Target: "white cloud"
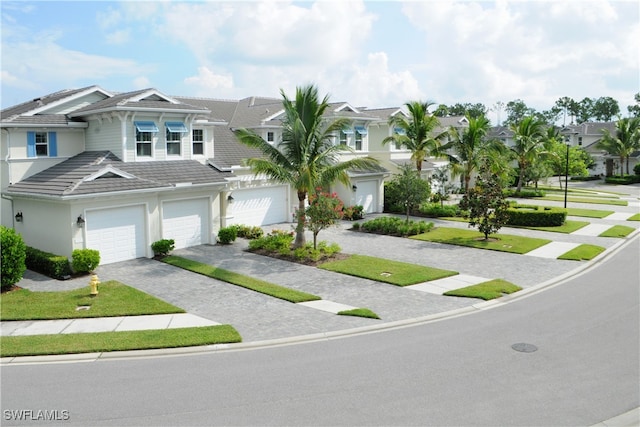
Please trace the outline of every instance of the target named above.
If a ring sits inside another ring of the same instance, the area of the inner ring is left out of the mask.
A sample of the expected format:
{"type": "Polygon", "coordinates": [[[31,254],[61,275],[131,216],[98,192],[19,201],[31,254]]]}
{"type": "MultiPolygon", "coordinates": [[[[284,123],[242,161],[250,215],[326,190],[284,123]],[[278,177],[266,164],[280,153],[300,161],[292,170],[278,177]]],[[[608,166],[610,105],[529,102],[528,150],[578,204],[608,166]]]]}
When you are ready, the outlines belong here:
{"type": "MultiPolygon", "coordinates": [[[[233,77],[229,75],[216,74],[207,67],[202,66],[198,68],[198,75],[189,77],[184,80],[184,83],[193,87],[200,92],[209,93],[207,94],[218,93],[221,91],[226,91],[233,88],[233,77]]],[[[214,96],[219,98],[219,95],[214,96]]]]}
{"type": "Polygon", "coordinates": [[[131,38],[131,34],[129,29],[125,29],[119,30],[113,32],[106,35],[106,40],[108,44],[120,45],[125,44],[129,42],[131,38]]]}
{"type": "Polygon", "coordinates": [[[133,86],[137,89],[142,89],[149,88],[150,86],[150,81],[147,77],[143,76],[139,76],[133,80],[133,86]]]}

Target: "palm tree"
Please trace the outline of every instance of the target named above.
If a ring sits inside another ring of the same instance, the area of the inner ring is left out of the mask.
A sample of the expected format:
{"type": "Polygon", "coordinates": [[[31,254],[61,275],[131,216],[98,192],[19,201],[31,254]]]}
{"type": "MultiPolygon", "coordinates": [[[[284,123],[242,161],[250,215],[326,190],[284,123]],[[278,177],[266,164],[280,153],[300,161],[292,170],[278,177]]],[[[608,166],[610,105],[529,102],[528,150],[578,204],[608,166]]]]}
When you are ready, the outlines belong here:
{"type": "Polygon", "coordinates": [[[597,145],[597,147],[604,150],[611,155],[615,155],[619,156],[620,162],[620,175],[623,175],[623,163],[626,158],[626,173],[629,174],[629,158],[632,153],[640,148],[640,118],[635,117],[619,119],[616,124],[615,135],[611,134],[608,129],[603,129],[603,137],[597,145]]]}
{"type": "Polygon", "coordinates": [[[281,89],[284,111],[282,141],[275,147],[253,131],[244,128],[235,130],[236,135],[241,142],[262,152],[265,157],[248,159],[246,163],[257,174],[263,174],[276,181],[289,184],[296,189],[299,203],[297,221],[295,247],[304,246],[305,202],[309,193],[317,188],[326,188],[337,181],[346,185],[350,184],[348,170],[363,170],[376,166],[378,161],[370,157],[360,157],[338,163],[339,153],[352,150],[344,145],[334,145],[335,135],[348,124],[348,120],[341,118],[327,123],[323,116],[329,105],[327,95],[320,102],[317,88],[312,85],[296,88],[296,99],[291,101],[281,89]]]}
{"type": "Polygon", "coordinates": [[[512,125],[511,129],[514,133],[515,144],[510,148],[514,155],[518,163],[519,173],[517,188],[516,192],[520,192],[521,190],[527,168],[534,163],[540,151],[545,139],[546,134],[544,128],[544,122],[533,116],[526,116],[519,122],[512,125]]]}
{"type": "Polygon", "coordinates": [[[382,145],[392,142],[405,147],[412,152],[411,160],[415,161],[417,172],[422,172],[422,164],[425,159],[431,156],[439,153],[440,142],[447,134],[446,130],[437,135],[432,136],[433,132],[440,124],[436,116],[428,114],[428,107],[434,104],[430,102],[411,101],[404,104],[409,112],[409,118],[399,114],[391,117],[388,122],[391,127],[399,129],[401,131],[386,138],[382,141],[382,145]]]}
{"type": "Polygon", "coordinates": [[[495,140],[487,140],[486,135],[490,128],[490,122],[485,116],[473,117],[467,115],[468,127],[461,129],[456,128],[452,126],[449,131],[450,141],[441,147],[441,151],[451,150],[456,154],[452,155],[448,155],[453,166],[454,174],[463,176],[465,193],[468,193],[471,176],[474,171],[482,163],[483,159],[492,158],[495,154],[502,153],[505,149],[504,145],[499,141],[495,140]]]}

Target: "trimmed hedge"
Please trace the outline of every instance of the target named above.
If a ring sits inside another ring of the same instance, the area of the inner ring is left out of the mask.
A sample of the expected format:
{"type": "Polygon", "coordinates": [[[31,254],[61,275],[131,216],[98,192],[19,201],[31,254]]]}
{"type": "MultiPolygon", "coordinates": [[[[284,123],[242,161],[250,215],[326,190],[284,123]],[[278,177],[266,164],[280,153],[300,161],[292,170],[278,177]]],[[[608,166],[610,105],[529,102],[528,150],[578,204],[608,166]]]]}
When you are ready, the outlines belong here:
{"type": "Polygon", "coordinates": [[[592,175],[588,176],[580,176],[570,177],[570,180],[573,181],[590,181],[601,180],[602,178],[601,176],[595,175],[592,175]]]}
{"type": "Polygon", "coordinates": [[[264,232],[262,228],[257,226],[241,225],[233,225],[229,227],[235,228],[237,237],[244,238],[250,240],[259,238],[263,236],[264,232]]]}
{"type": "Polygon", "coordinates": [[[416,235],[428,232],[433,228],[434,224],[430,222],[420,221],[408,221],[395,217],[380,217],[363,223],[353,230],[357,230],[372,233],[404,237],[416,235]]]}
{"type": "Polygon", "coordinates": [[[418,211],[421,216],[432,217],[453,217],[460,216],[461,212],[460,208],[456,205],[443,205],[443,206],[439,203],[427,203],[420,205],[418,211]]]}
{"type": "Polygon", "coordinates": [[[520,226],[551,227],[556,226],[560,226],[565,222],[567,214],[567,210],[563,208],[550,207],[546,206],[524,205],[511,206],[507,211],[508,215],[507,225],[520,226]]]}
{"type": "Polygon", "coordinates": [[[81,274],[88,273],[92,273],[98,266],[100,262],[100,254],[98,250],[92,249],[77,249],[73,250],[72,255],[72,267],[74,272],[81,274]]]}
{"type": "Polygon", "coordinates": [[[222,244],[229,244],[235,241],[238,233],[238,229],[234,226],[230,226],[222,228],[218,231],[218,242],[222,244]]]}
{"type": "Polygon", "coordinates": [[[69,261],[67,257],[46,252],[27,246],[26,249],[26,267],[30,270],[40,273],[52,278],[61,279],[71,275],[71,269],[69,261]]]}
{"type": "Polygon", "coordinates": [[[525,198],[542,197],[546,195],[545,191],[541,190],[529,189],[523,189],[519,192],[516,191],[516,189],[504,189],[503,194],[507,197],[525,198]]]}
{"type": "Polygon", "coordinates": [[[621,176],[616,176],[605,177],[605,183],[612,184],[625,185],[637,183],[640,183],[640,175],[627,175],[621,176]]]}

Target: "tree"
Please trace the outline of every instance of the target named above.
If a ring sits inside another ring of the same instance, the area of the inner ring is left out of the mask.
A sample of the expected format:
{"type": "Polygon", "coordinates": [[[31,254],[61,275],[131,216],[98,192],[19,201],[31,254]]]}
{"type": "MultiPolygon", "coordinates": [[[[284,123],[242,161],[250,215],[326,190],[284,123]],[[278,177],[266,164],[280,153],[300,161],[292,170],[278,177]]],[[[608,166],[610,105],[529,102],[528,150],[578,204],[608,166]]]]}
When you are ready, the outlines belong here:
{"type": "Polygon", "coordinates": [[[538,155],[544,141],[545,134],[543,126],[543,122],[532,116],[528,116],[518,123],[511,126],[511,129],[514,133],[514,137],[515,143],[513,147],[510,147],[517,161],[519,170],[519,174],[516,192],[520,192],[523,184],[527,168],[534,163],[538,155]]]}
{"type": "Polygon", "coordinates": [[[578,108],[577,119],[578,123],[584,123],[590,121],[594,115],[593,110],[594,104],[594,100],[585,96],[578,104],[578,108]]]}
{"type": "Polygon", "coordinates": [[[392,184],[396,189],[399,204],[403,206],[406,213],[406,220],[408,223],[410,214],[422,203],[428,199],[430,194],[430,186],[428,181],[422,179],[417,171],[407,164],[399,167],[400,172],[393,177],[392,184]]]}
{"type": "Polygon", "coordinates": [[[594,102],[593,107],[593,114],[596,120],[599,121],[609,122],[616,116],[620,113],[620,109],[617,101],[610,97],[600,97],[594,102]]]}
{"type": "Polygon", "coordinates": [[[10,288],[21,280],[26,269],[26,246],[21,236],[12,229],[0,225],[0,265],[2,273],[0,287],[4,290],[10,288]]]}
{"type": "Polygon", "coordinates": [[[597,147],[604,150],[611,155],[618,156],[620,160],[620,175],[623,175],[623,164],[626,159],[626,171],[629,175],[629,158],[632,153],[640,148],[640,118],[635,117],[633,118],[624,118],[617,121],[616,124],[615,135],[611,134],[608,129],[604,129],[602,139],[598,142],[597,147]]]}
{"type": "MultiPolygon", "coordinates": [[[[252,130],[239,129],[234,132],[241,142],[262,152],[265,157],[247,159],[246,164],[257,174],[263,174],[276,181],[289,184],[297,191],[299,212],[304,212],[308,193],[318,187],[326,188],[337,181],[346,185],[350,184],[348,170],[365,170],[378,164],[377,160],[370,157],[359,157],[339,162],[339,154],[345,151],[352,151],[349,147],[342,145],[334,145],[335,136],[350,123],[347,118],[341,118],[328,122],[322,117],[329,106],[328,95],[320,101],[316,86],[297,87],[295,100],[289,99],[281,89],[284,111],[282,141],[276,146],[270,144],[252,130]]],[[[305,245],[304,227],[305,221],[304,214],[300,214],[297,219],[295,247],[301,247],[305,245]]]]}
{"type": "Polygon", "coordinates": [[[568,172],[570,176],[584,176],[588,175],[588,169],[593,163],[593,159],[582,147],[572,146],[567,149],[567,145],[562,142],[557,129],[553,128],[548,128],[544,147],[545,151],[544,162],[550,170],[551,174],[558,177],[560,189],[563,189],[562,178],[567,174],[567,150],[569,153],[569,165],[568,172]]]}
{"type": "Polygon", "coordinates": [[[470,103],[457,103],[449,107],[449,115],[456,116],[464,116],[476,118],[486,116],[487,108],[481,103],[472,104],[470,103]]]}
{"type": "Polygon", "coordinates": [[[480,172],[477,178],[475,187],[470,190],[469,193],[464,195],[459,205],[461,209],[469,211],[469,227],[477,227],[480,232],[484,234],[485,240],[488,240],[490,234],[496,233],[501,227],[505,225],[508,219],[508,212],[509,204],[506,200],[502,190],[500,179],[491,173],[488,161],[484,161],[480,168],[480,172]]]}
{"type": "Polygon", "coordinates": [[[527,116],[531,116],[535,114],[535,110],[527,106],[523,100],[517,99],[518,100],[511,101],[506,104],[507,119],[505,120],[504,124],[509,126],[520,122],[527,116]]]}
{"type": "MultiPolygon", "coordinates": [[[[566,96],[560,98],[556,101],[555,106],[560,109],[563,113],[563,126],[566,125],[566,121],[567,115],[574,111],[575,106],[576,102],[571,98],[566,96]]],[[[573,122],[573,118],[572,120],[571,122],[573,122]]]]}
{"type": "Polygon", "coordinates": [[[634,95],[635,105],[631,105],[627,107],[630,116],[633,117],[640,117],[640,92],[639,92],[634,95]]]}
{"type": "Polygon", "coordinates": [[[439,154],[440,142],[447,134],[447,130],[435,135],[431,135],[439,125],[437,117],[428,114],[428,107],[434,103],[429,102],[413,101],[405,104],[409,114],[409,119],[400,114],[392,116],[389,120],[389,126],[401,129],[401,132],[385,138],[382,142],[383,145],[393,142],[399,146],[402,145],[412,152],[411,158],[415,163],[418,173],[422,172],[422,162],[430,156],[439,154]]]}
{"type": "Polygon", "coordinates": [[[491,157],[492,153],[504,150],[504,145],[496,140],[487,140],[486,135],[490,128],[490,121],[484,116],[477,117],[466,116],[469,123],[467,128],[459,129],[452,127],[450,129],[450,141],[441,147],[441,151],[450,150],[455,154],[449,156],[451,161],[454,174],[462,176],[465,193],[469,190],[469,184],[472,174],[483,159],[491,157]]]}
{"type": "Polygon", "coordinates": [[[313,248],[317,250],[317,236],[319,232],[335,224],[343,215],[343,203],[338,197],[336,193],[330,194],[322,191],[319,187],[315,192],[308,195],[309,204],[306,210],[306,226],[313,234],[313,248]]]}
{"type": "Polygon", "coordinates": [[[449,108],[444,104],[439,104],[437,108],[434,110],[433,115],[437,117],[446,117],[450,115],[449,112],[449,108]]]}

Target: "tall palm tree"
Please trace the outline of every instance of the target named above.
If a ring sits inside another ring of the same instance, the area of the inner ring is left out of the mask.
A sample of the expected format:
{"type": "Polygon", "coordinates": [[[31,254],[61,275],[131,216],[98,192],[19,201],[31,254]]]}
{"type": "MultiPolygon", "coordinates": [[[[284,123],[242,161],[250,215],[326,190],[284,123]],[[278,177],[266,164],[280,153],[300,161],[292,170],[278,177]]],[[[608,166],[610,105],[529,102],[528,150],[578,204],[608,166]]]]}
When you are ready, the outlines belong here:
{"type": "Polygon", "coordinates": [[[533,116],[526,116],[519,122],[512,125],[511,129],[514,133],[514,138],[515,142],[514,146],[510,148],[514,155],[518,163],[519,173],[517,188],[517,192],[521,191],[522,186],[527,168],[531,166],[535,161],[544,143],[546,135],[544,127],[544,122],[533,116]]]}
{"type": "Polygon", "coordinates": [[[619,156],[620,162],[620,175],[623,175],[623,163],[626,158],[626,173],[629,174],[629,157],[635,151],[640,149],[640,118],[635,117],[631,118],[621,118],[616,124],[615,135],[611,134],[608,129],[603,129],[603,137],[597,145],[597,147],[606,151],[610,154],[619,156]]]}
{"type": "Polygon", "coordinates": [[[275,147],[253,131],[244,128],[236,130],[235,134],[241,142],[262,152],[265,157],[248,159],[246,163],[257,174],[263,174],[276,181],[289,184],[296,189],[299,204],[297,220],[295,247],[304,246],[305,202],[309,193],[319,187],[326,188],[337,181],[346,185],[350,184],[348,170],[364,170],[377,165],[378,161],[370,157],[361,157],[339,162],[339,156],[341,152],[352,150],[344,145],[334,145],[335,135],[348,124],[347,119],[337,119],[327,123],[323,116],[329,105],[328,95],[320,101],[317,88],[313,85],[296,88],[296,100],[290,100],[282,90],[284,112],[282,141],[275,147]]]}
{"type": "Polygon", "coordinates": [[[450,160],[455,174],[463,176],[465,193],[468,193],[471,176],[484,159],[489,159],[500,153],[504,152],[505,147],[500,141],[494,140],[489,140],[485,137],[491,126],[489,121],[485,116],[473,117],[467,115],[468,127],[461,129],[456,128],[452,126],[449,131],[449,142],[441,147],[441,151],[449,150],[453,151],[454,155],[448,154],[450,160]]]}
{"type": "Polygon", "coordinates": [[[405,147],[412,152],[411,160],[415,162],[417,171],[420,173],[422,169],[422,162],[430,156],[439,154],[440,141],[445,138],[447,134],[446,130],[434,136],[432,133],[440,124],[436,116],[428,114],[428,107],[434,104],[430,102],[413,101],[404,103],[409,113],[409,118],[399,115],[392,116],[388,122],[390,126],[402,130],[382,140],[382,144],[385,145],[392,142],[405,147]]]}

